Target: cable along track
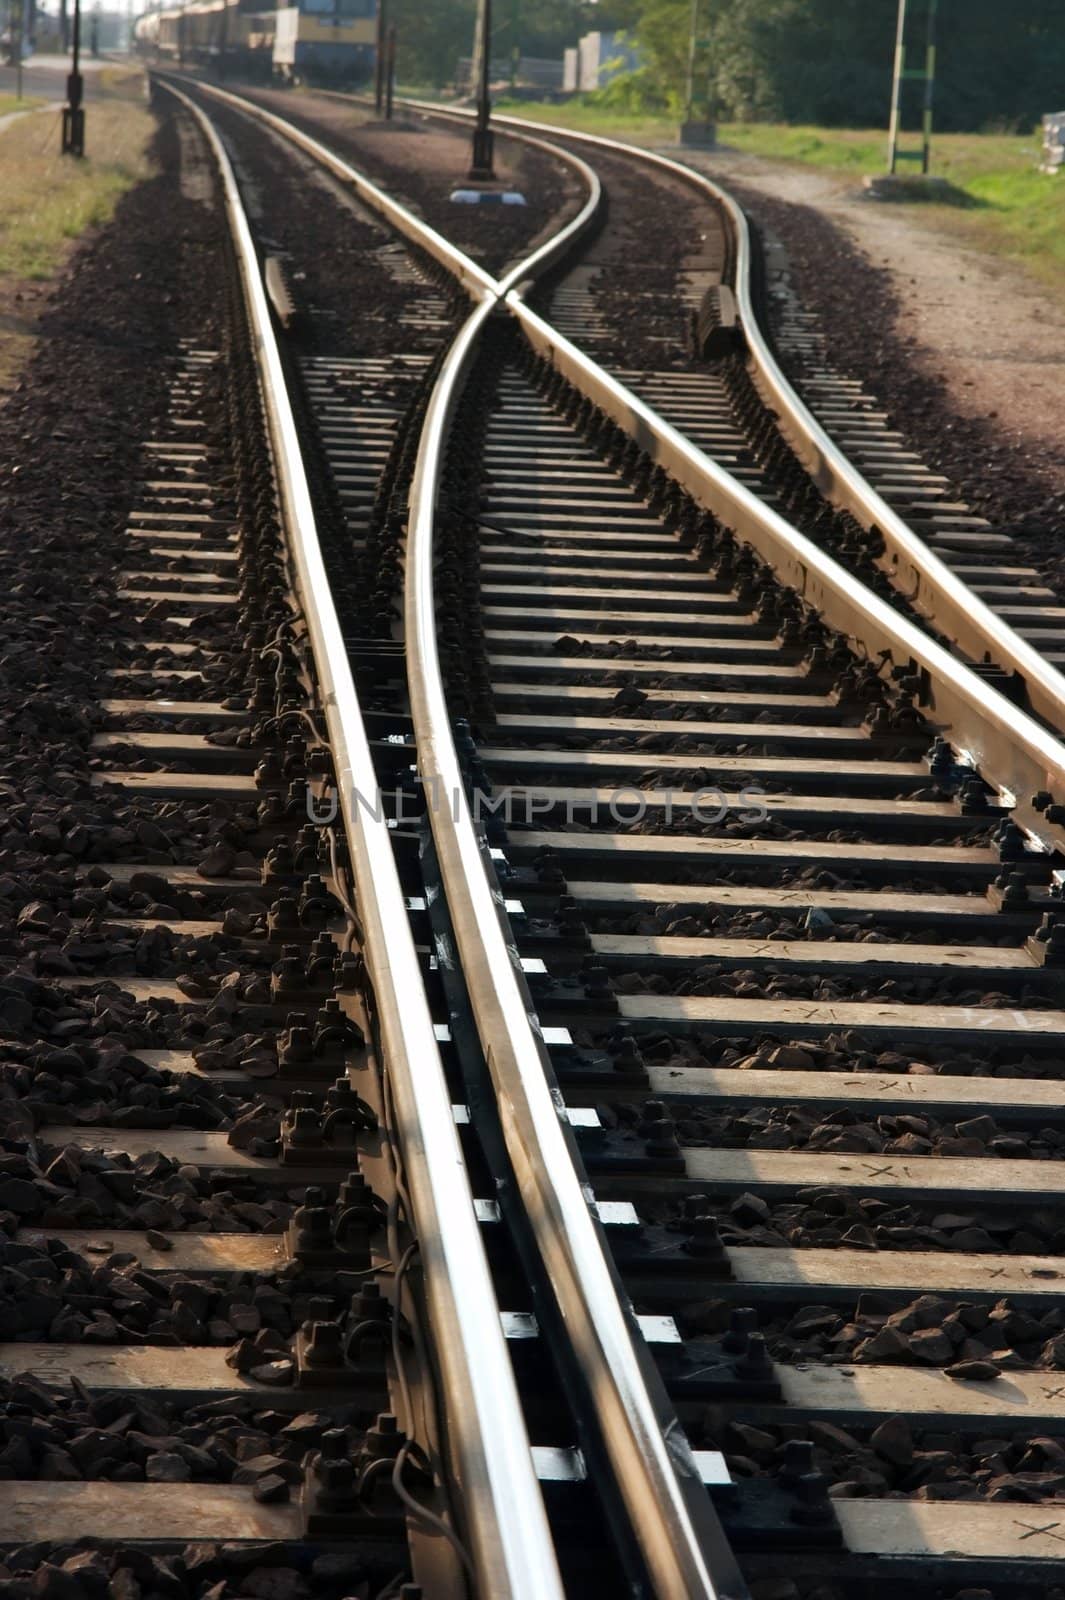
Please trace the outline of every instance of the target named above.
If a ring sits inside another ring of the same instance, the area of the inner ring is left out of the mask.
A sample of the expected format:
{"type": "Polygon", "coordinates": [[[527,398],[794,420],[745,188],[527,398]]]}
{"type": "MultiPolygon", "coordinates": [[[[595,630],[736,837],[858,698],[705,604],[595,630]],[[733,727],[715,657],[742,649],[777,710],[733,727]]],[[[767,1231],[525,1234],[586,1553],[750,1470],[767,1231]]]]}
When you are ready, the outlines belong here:
{"type": "MultiPolygon", "coordinates": [[[[1016,1593],[1040,1593],[1056,1555],[1054,1528],[1031,1504],[1056,1493],[1052,1463],[1062,1404],[1052,1373],[1062,1365],[1058,1064],[1065,1020],[1058,950],[1060,831],[1053,813],[1012,802],[1042,785],[1061,796],[1065,754],[1055,740],[835,565],[509,293],[520,338],[481,309],[449,355],[428,412],[413,497],[405,586],[410,649],[434,663],[431,538],[459,563],[470,621],[463,671],[447,669],[480,737],[419,746],[420,771],[457,805],[428,808],[449,905],[444,950],[455,948],[525,1197],[536,1195],[544,1173],[520,1151],[537,1109],[523,1101],[544,1039],[619,1268],[670,1395],[695,1442],[742,1459],[716,1504],[749,1576],[779,1575],[782,1549],[801,1582],[871,1583],[882,1559],[936,1585],[1001,1575],[1016,1593]],[[769,822],[692,825],[694,792],[719,788],[734,815],[761,787],[769,822]],[[468,786],[488,800],[491,853],[469,824],[468,786]],[[838,635],[904,669],[893,681],[861,665],[838,635]],[[976,1452],[991,1420],[1011,1437],[996,1458],[976,1452]],[[646,809],[636,820],[610,811],[620,786],[646,809]],[[522,906],[507,928],[503,897],[522,906]]],[[[412,715],[425,729],[441,696],[412,675],[412,715]]],[[[556,1283],[570,1270],[567,1240],[554,1238],[556,1283]]]]}

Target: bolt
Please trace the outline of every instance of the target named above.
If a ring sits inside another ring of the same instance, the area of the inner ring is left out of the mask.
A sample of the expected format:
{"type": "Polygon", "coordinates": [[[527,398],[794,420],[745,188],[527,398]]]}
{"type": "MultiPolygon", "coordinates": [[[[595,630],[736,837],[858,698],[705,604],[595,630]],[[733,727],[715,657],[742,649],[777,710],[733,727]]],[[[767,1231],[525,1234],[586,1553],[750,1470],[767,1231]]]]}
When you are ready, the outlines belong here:
{"type": "Polygon", "coordinates": [[[765,1337],[762,1333],[755,1331],[748,1336],[745,1349],[734,1363],[734,1371],[738,1377],[753,1380],[769,1378],[773,1371],[773,1363],[769,1355],[765,1337]]]}
{"type": "Polygon", "coordinates": [[[303,1353],[304,1362],[311,1367],[343,1367],[343,1349],[340,1325],[334,1321],[317,1321],[303,1324],[303,1331],[307,1341],[303,1353]]]}
{"type": "Polygon", "coordinates": [[[716,1261],[722,1262],[728,1259],[726,1250],[720,1236],[716,1218],[711,1213],[692,1217],[688,1221],[689,1237],[684,1241],[683,1248],[685,1252],[707,1262],[716,1261]]]}
{"type": "Polygon", "coordinates": [[[612,991],[608,972],[605,967],[599,964],[587,964],[583,970],[582,976],[586,997],[590,1000],[603,1000],[609,998],[612,991]]]}
{"type": "Polygon", "coordinates": [[[320,1115],[311,1108],[302,1107],[287,1113],[282,1124],[288,1143],[294,1147],[310,1147],[319,1146],[322,1142],[322,1127],[320,1115]]]}
{"type": "Polygon", "coordinates": [[[801,1475],[793,1487],[798,1501],[790,1510],[790,1519],[800,1525],[812,1526],[830,1522],[835,1514],[828,1493],[828,1481],[823,1473],[811,1472],[801,1475]]]}
{"type": "Polygon", "coordinates": [[[1022,904],[1029,900],[1029,889],[1027,880],[1024,874],[1020,872],[1007,872],[1003,871],[995,880],[995,886],[1001,891],[1003,904],[1008,905],[1022,904]]]}
{"type": "Polygon", "coordinates": [[[630,1034],[622,1039],[619,1047],[613,1054],[613,1070],[619,1074],[635,1077],[644,1077],[646,1073],[645,1062],[634,1037],[630,1034]]]}
{"type": "Polygon", "coordinates": [[[784,1454],[777,1474],[780,1481],[787,1485],[795,1484],[800,1478],[813,1472],[814,1454],[813,1444],[807,1440],[791,1439],[785,1442],[784,1454]]]}
{"type": "Polygon", "coordinates": [[[351,1299],[350,1318],[354,1323],[374,1322],[387,1323],[391,1316],[391,1304],[383,1294],[379,1284],[372,1281],[364,1285],[351,1299]]]}
{"type": "Polygon", "coordinates": [[[1006,861],[1023,859],[1027,853],[1024,836],[1020,828],[1009,819],[1002,823],[997,835],[1000,861],[1006,861]]]}
{"type": "Polygon", "coordinates": [[[281,959],[272,970],[272,987],[277,997],[300,990],[305,984],[305,969],[297,946],[283,946],[281,959]]]}
{"type": "Polygon", "coordinates": [[[366,1432],[362,1452],[370,1459],[395,1459],[406,1440],[406,1435],[399,1427],[396,1416],[391,1413],[380,1413],[377,1418],[375,1426],[366,1432]]]}
{"type": "Polygon", "coordinates": [[[356,1504],[356,1477],[353,1463],[345,1458],[319,1458],[315,1468],[318,1485],[318,1499],[323,1509],[342,1511],[350,1509],[356,1504]]]}
{"type": "Polygon", "coordinates": [[[960,799],[962,815],[972,815],[985,813],[988,809],[988,800],[986,787],[979,778],[973,776],[966,779],[962,785],[960,792],[960,799]]]}
{"type": "Polygon", "coordinates": [[[757,1330],[757,1311],[751,1307],[738,1307],[732,1309],[729,1329],[722,1339],[722,1348],[731,1353],[739,1354],[746,1350],[750,1334],[757,1330]]]}
{"type": "Polygon", "coordinates": [[[293,1216],[291,1225],[295,1238],[295,1253],[299,1254],[318,1249],[328,1249],[332,1244],[332,1210],[328,1206],[304,1204],[297,1209],[293,1216]]]}
{"type": "Polygon", "coordinates": [[[285,1068],[305,1063],[311,1059],[313,1054],[313,1042],[311,1032],[306,1022],[306,1018],[294,1014],[288,1018],[289,1026],[278,1035],[278,1059],[280,1067],[285,1068]]]}

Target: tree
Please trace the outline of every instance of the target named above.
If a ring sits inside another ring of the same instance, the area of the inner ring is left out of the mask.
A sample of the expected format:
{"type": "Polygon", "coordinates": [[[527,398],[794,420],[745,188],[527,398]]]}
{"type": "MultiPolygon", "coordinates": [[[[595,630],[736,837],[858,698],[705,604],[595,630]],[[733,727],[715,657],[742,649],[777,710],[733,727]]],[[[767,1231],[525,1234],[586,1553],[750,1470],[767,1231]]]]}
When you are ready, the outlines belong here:
{"type": "MultiPolygon", "coordinates": [[[[714,107],[723,119],[807,122],[829,125],[884,126],[887,120],[897,0],[703,0],[699,34],[706,40],[697,59],[697,83],[709,84],[714,107]]],[[[1010,9],[997,0],[940,0],[936,119],[939,127],[976,129],[992,124],[1030,126],[1043,111],[1057,109],[1065,97],[1065,37],[1060,0],[1024,0],[1010,9]]],[[[677,107],[686,72],[691,0],[618,0],[634,12],[630,23],[647,63],[644,76],[647,98],[677,107]]],[[[923,52],[923,0],[910,0],[914,52],[923,52]]]]}
{"type": "MultiPolygon", "coordinates": [[[[476,0],[436,0],[427,8],[422,0],[389,0],[391,16],[397,23],[397,70],[401,81],[442,86],[454,80],[457,60],[471,55],[476,13],[476,0]]],[[[495,0],[493,7],[493,57],[500,60],[518,49],[526,55],[561,59],[564,48],[575,43],[580,34],[601,24],[596,21],[597,9],[589,0],[495,0]]]]}

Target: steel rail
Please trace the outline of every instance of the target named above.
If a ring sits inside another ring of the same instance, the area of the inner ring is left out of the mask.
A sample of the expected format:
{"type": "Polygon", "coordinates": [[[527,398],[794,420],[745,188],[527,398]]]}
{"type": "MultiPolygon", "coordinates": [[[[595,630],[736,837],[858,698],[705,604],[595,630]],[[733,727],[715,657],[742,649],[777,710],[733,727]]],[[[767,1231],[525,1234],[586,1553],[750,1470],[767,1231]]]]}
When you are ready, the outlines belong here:
{"type": "Polygon", "coordinates": [[[916,668],[922,676],[921,704],[929,718],[982,773],[1016,802],[1018,817],[1046,848],[1065,846],[1065,832],[1030,804],[1035,793],[1048,790],[1065,802],[1065,742],[1027,715],[915,624],[898,613],[704,453],[511,293],[507,300],[535,352],[552,363],[586,397],[603,410],[703,506],[760,553],[786,585],[797,591],[828,623],[858,645],[870,660],[887,655],[896,665],[916,668]]]}
{"type": "MultiPolygon", "coordinates": [[[[761,554],[781,578],[870,657],[887,656],[899,667],[918,667],[923,675],[922,704],[942,733],[1016,808],[1016,816],[1037,843],[1048,849],[1065,847],[1065,832],[1030,804],[1036,793],[1051,791],[1055,799],[1065,804],[1065,748],[1059,739],[1007,699],[917,626],[877,599],[864,585],[769,507],[523,303],[520,285],[506,294],[505,303],[519,319],[534,349],[556,364],[585,396],[599,405],[700,502],[761,554]]],[[[595,135],[559,130],[561,135],[657,164],[717,197],[716,187],[691,169],[662,156],[595,135]]],[[[403,103],[425,113],[468,123],[467,112],[409,99],[403,103]]],[[[1012,635],[1048,679],[1060,676],[993,614],[987,613],[1003,633],[1012,635]]],[[[510,117],[497,119],[503,126],[542,131],[541,125],[510,117]]],[[[977,606],[977,598],[944,567],[954,585],[977,606]]]]}
{"type": "MultiPolygon", "coordinates": [[[[620,1302],[587,1194],[576,1176],[541,1061],[539,1023],[526,1007],[470,815],[448,714],[436,640],[433,547],[437,490],[451,415],[485,325],[514,286],[536,280],[592,225],[602,199],[598,175],[571,156],[590,193],[579,215],[484,294],[452,344],[429,403],[411,491],[404,602],[408,684],[421,779],[437,802],[429,811],[445,892],[484,1054],[492,1075],[509,1156],[559,1305],[598,1411],[616,1481],[657,1594],[664,1600],[723,1600],[687,1506],[682,1479],[700,1496],[705,1494],[694,1458],[682,1435],[665,1435],[639,1366],[631,1317],[620,1302]]],[[[359,177],[341,159],[259,107],[254,113],[339,173],[359,177]]],[[[404,231],[422,244],[418,219],[406,217],[404,231]]],[[[739,1592],[730,1569],[729,1591],[739,1592]]]]}
{"type": "MultiPolygon", "coordinates": [[[[594,170],[574,154],[535,138],[524,141],[562,159],[571,166],[588,191],[585,203],[573,219],[497,281],[468,256],[339,155],[295,125],[255,102],[194,78],[197,89],[259,121],[318,161],[338,180],[354,189],[359,199],[405,237],[439,262],[473,298],[485,294],[500,298],[523,280],[542,276],[595,222],[602,200],[602,183],[594,170]]],[[[173,75],[157,74],[163,82],[173,75]]]]}
{"type": "MultiPolygon", "coordinates": [[[[684,1501],[683,1480],[692,1481],[693,1463],[662,1430],[639,1372],[628,1319],[619,1299],[584,1192],[570,1163],[555,1105],[543,1073],[539,1024],[527,1003],[498,903],[485,871],[450,730],[436,644],[433,575],[434,510],[445,445],[458,394],[503,285],[493,285],[452,344],[429,405],[412,489],[404,596],[409,684],[421,776],[430,793],[444,800],[429,809],[434,840],[478,1031],[494,1084],[508,1151],[560,1309],[596,1393],[602,1430],[618,1484],[658,1594],[684,1596],[717,1593],[684,1501]]],[[[748,542],[832,624],[874,656],[879,649],[900,664],[918,664],[926,681],[926,701],[946,731],[999,786],[1029,795],[1050,785],[1065,793],[1065,748],[926,636],[886,606],[527,308],[517,285],[502,297],[534,348],[621,425],[696,498],[748,542]]],[[[1045,839],[1044,818],[1022,807],[1045,839]]],[[[527,281],[518,267],[506,281],[527,281]]]]}
{"type": "MultiPolygon", "coordinates": [[[[181,81],[194,85],[198,91],[260,122],[312,157],[344,185],[353,189],[358,199],[385,219],[394,229],[444,266],[470,296],[497,294],[497,282],[468,256],[332,150],[296,126],[252,101],[199,79],[186,78],[181,81]]],[[[172,86],[177,74],[155,72],[160,81],[172,86]]]]}
{"type": "Polygon", "coordinates": [[[375,803],[377,780],[342,632],[326,574],[301,453],[255,248],[227,153],[209,119],[189,97],[169,83],[165,85],[196,117],[217,163],[241,274],[271,438],[292,567],[317,671],[352,864],[384,1060],[394,1096],[404,1166],[419,1244],[446,1417],[449,1462],[461,1501],[478,1591],[485,1600],[507,1595],[529,1600],[562,1600],[564,1593],[501,1321],[404,899],[384,815],[375,803]]]}
{"type": "MultiPolygon", "coordinates": [[[[408,680],[420,778],[437,801],[429,810],[441,875],[482,1046],[493,1079],[509,1156],[560,1308],[596,1404],[614,1475],[657,1594],[663,1600],[723,1600],[685,1500],[685,1491],[705,1494],[696,1464],[683,1435],[666,1435],[646,1386],[633,1342],[634,1324],[620,1301],[588,1197],[574,1170],[541,1060],[539,1023],[526,1007],[466,800],[446,703],[436,639],[433,555],[436,499],[449,422],[484,327],[514,287],[544,273],[593,224],[603,193],[596,173],[571,156],[590,193],[579,215],[483,295],[451,346],[429,403],[411,491],[404,603],[408,680]]],[[[342,175],[359,176],[336,155],[256,106],[252,112],[342,175]]],[[[423,224],[408,215],[402,230],[422,244],[423,224]]],[[[727,1591],[736,1595],[740,1587],[730,1569],[727,1591]]]]}
{"type": "MultiPolygon", "coordinates": [[[[750,359],[752,377],[781,423],[783,433],[815,485],[830,502],[850,513],[861,526],[882,536],[890,559],[880,563],[894,585],[926,617],[974,661],[986,660],[1022,677],[1033,712],[1065,732],[1065,677],[961,580],[879,494],[815,418],[783,372],[763,332],[752,302],[752,255],[749,224],[742,208],[727,191],[697,170],[661,154],[600,135],[558,127],[549,130],[558,136],[656,166],[710,197],[727,215],[736,244],[735,297],[750,359]]],[[[544,139],[545,125],[518,117],[496,115],[497,126],[535,135],[529,142],[558,151],[561,147],[544,139]]],[[[416,99],[400,102],[428,114],[467,122],[473,113],[416,99]]]]}
{"type": "Polygon", "coordinates": [[[482,305],[471,314],[449,351],[429,402],[416,463],[408,528],[404,607],[409,692],[420,776],[430,797],[429,816],[444,890],[480,1042],[491,1075],[509,1158],[558,1306],[592,1394],[614,1476],[655,1590],[661,1600],[723,1600],[685,1502],[681,1479],[701,1486],[696,1465],[683,1437],[665,1436],[639,1368],[631,1320],[620,1302],[586,1192],[572,1164],[541,1058],[542,1037],[537,1016],[527,1007],[515,951],[501,922],[499,901],[486,873],[452,734],[437,645],[434,573],[434,524],[446,446],[456,406],[493,306],[482,305]]]}

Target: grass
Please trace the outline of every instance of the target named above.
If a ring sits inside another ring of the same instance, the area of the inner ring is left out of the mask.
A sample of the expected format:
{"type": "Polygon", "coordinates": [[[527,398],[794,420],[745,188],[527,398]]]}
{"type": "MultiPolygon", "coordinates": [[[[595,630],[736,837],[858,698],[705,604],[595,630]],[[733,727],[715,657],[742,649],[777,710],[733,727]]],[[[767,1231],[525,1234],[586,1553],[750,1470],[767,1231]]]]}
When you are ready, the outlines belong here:
{"type": "MultiPolygon", "coordinates": [[[[921,218],[975,247],[1020,263],[1059,294],[1063,293],[1062,268],[1065,263],[1065,175],[1049,176],[1035,170],[1041,134],[938,134],[933,137],[931,174],[952,186],[944,201],[895,201],[900,211],[911,213],[919,205],[921,218]]],[[[876,129],[827,129],[814,127],[729,123],[718,127],[721,144],[768,160],[799,164],[859,182],[864,176],[884,173],[886,160],[886,132],[876,129]]],[[[676,141],[677,121],[663,116],[628,115],[579,101],[563,105],[515,104],[508,109],[539,121],[629,139],[636,143],[676,141]]],[[[915,163],[906,163],[901,172],[911,177],[915,163]]],[[[911,133],[905,145],[915,149],[918,140],[911,133]]]]}
{"type": "Polygon", "coordinates": [[[32,109],[41,103],[39,99],[25,96],[20,99],[15,94],[0,94],[0,116],[4,116],[10,113],[32,109]]]}
{"type": "Polygon", "coordinates": [[[107,94],[86,103],[86,157],[81,160],[61,155],[59,111],[20,119],[0,133],[0,360],[0,396],[29,361],[37,331],[36,314],[43,302],[42,289],[58,274],[86,229],[108,222],[122,194],[151,172],[147,151],[156,123],[125,77],[107,94]]]}
{"type": "Polygon", "coordinates": [[[59,154],[59,115],[27,118],[9,126],[0,137],[0,191],[5,196],[0,221],[0,278],[39,280],[51,277],[71,245],[88,227],[108,221],[121,194],[149,172],[145,149],[154,126],[146,107],[95,100],[87,103],[86,158],[80,161],[59,154]]]}
{"type": "MultiPolygon", "coordinates": [[[[1065,262],[1065,188],[1060,177],[1040,173],[1036,168],[1041,139],[1039,134],[940,134],[933,137],[931,175],[952,185],[947,203],[918,202],[926,219],[978,248],[1013,259],[1061,293],[1061,269],[1065,262]]],[[[776,128],[764,125],[731,125],[721,130],[723,139],[733,147],[773,159],[790,161],[855,178],[884,172],[886,137],[876,130],[830,130],[811,128],[776,128]]]]}
{"type": "Polygon", "coordinates": [[[663,114],[632,114],[609,109],[580,99],[558,104],[500,99],[495,107],[501,112],[556,126],[567,126],[580,131],[629,140],[640,143],[652,140],[675,140],[677,135],[677,121],[663,114]]]}

